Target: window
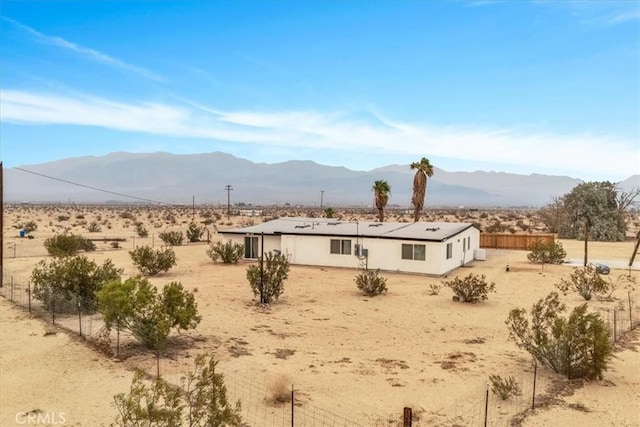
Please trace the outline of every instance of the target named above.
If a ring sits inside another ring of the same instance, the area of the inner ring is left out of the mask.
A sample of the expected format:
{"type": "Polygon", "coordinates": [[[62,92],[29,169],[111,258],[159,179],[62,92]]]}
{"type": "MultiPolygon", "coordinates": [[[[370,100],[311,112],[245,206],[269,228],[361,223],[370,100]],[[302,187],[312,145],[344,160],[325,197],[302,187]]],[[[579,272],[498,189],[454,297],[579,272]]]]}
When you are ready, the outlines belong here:
{"type": "Polygon", "coordinates": [[[446,247],[446,257],[447,259],[451,259],[453,254],[451,253],[453,252],[452,249],[453,243],[448,243],[446,247]]]}
{"type": "Polygon", "coordinates": [[[468,251],[470,249],[471,237],[469,237],[471,236],[467,237],[467,247],[468,251]]]}
{"type": "Polygon", "coordinates": [[[409,260],[426,260],[426,246],[417,244],[416,245],[410,244],[402,244],[402,251],[401,258],[409,260]]]}
{"type": "Polygon", "coordinates": [[[256,259],[259,257],[258,250],[258,237],[245,236],[245,242],[244,246],[245,248],[245,252],[244,257],[247,259],[256,259]]]}
{"type": "Polygon", "coordinates": [[[330,242],[330,254],[338,254],[351,255],[351,240],[347,240],[331,239],[330,242]]]}

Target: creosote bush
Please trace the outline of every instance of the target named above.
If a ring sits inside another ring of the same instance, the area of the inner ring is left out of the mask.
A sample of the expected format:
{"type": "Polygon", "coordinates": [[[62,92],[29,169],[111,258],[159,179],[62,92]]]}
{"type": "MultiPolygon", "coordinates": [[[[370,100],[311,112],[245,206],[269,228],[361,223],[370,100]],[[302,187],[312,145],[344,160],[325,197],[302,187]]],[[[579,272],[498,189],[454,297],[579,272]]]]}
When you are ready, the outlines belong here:
{"type": "Polygon", "coordinates": [[[606,295],[611,286],[611,283],[601,277],[592,265],[587,265],[586,267],[578,268],[574,268],[569,280],[561,279],[561,283],[556,285],[557,288],[566,295],[570,291],[575,291],[586,300],[590,300],[595,295],[606,295]]]}
{"type": "Polygon", "coordinates": [[[174,246],[178,246],[182,245],[184,238],[184,234],[180,231],[167,231],[159,233],[159,238],[167,245],[174,246]]]}
{"type": "Polygon", "coordinates": [[[368,296],[376,296],[387,291],[386,283],[387,279],[379,275],[379,270],[365,270],[356,276],[355,281],[358,289],[368,296]]]}
{"type": "Polygon", "coordinates": [[[204,355],[197,355],[195,362],[195,369],[183,378],[180,386],[173,385],[160,378],[149,384],[145,383],[143,371],[136,371],[128,394],[122,393],[113,396],[118,413],[114,425],[120,427],[153,427],[204,426],[211,427],[242,426],[240,400],[233,405],[229,402],[223,374],[216,372],[217,362],[212,358],[207,360],[204,355]]]}
{"type": "Polygon", "coordinates": [[[289,264],[287,257],[283,254],[269,251],[264,256],[262,271],[259,265],[252,265],[248,267],[246,275],[255,297],[260,298],[260,304],[268,304],[278,299],[284,290],[284,281],[288,278],[289,264]]]}
{"type": "Polygon", "coordinates": [[[528,318],[523,308],[512,309],[506,322],[511,336],[519,347],[527,351],[540,363],[551,368],[554,372],[562,374],[571,379],[601,379],[612,353],[608,327],[597,313],[588,313],[586,302],[574,309],[567,318],[560,315],[566,310],[566,306],[560,302],[558,293],[552,292],[548,296],[534,304],[528,318]]]}
{"type": "Polygon", "coordinates": [[[443,285],[451,288],[455,295],[454,300],[462,302],[474,302],[488,300],[488,292],[495,292],[495,282],[487,283],[485,275],[478,276],[471,273],[462,279],[457,277],[453,280],[441,282],[443,285]]]}
{"type": "Polygon", "coordinates": [[[198,226],[195,222],[191,222],[187,230],[186,235],[189,242],[199,242],[204,234],[205,230],[203,227],[198,226]]]}
{"type": "Polygon", "coordinates": [[[519,386],[516,380],[511,376],[504,378],[498,375],[490,375],[489,379],[491,383],[491,389],[493,393],[498,396],[503,400],[506,400],[512,397],[518,396],[522,394],[519,386]]]}
{"type": "Polygon", "coordinates": [[[233,242],[230,240],[224,243],[220,242],[213,244],[207,249],[206,253],[214,262],[218,262],[220,259],[224,264],[236,263],[243,258],[244,252],[244,245],[233,242]]]}
{"type": "Polygon", "coordinates": [[[169,248],[155,250],[148,246],[141,246],[129,252],[134,265],[144,275],[155,275],[161,272],[166,272],[174,266],[176,265],[176,257],[173,249],[169,248]]]}
{"type": "Polygon", "coordinates": [[[527,249],[531,252],[527,254],[527,257],[530,262],[540,264],[544,267],[544,263],[555,264],[562,264],[567,254],[563,247],[561,242],[551,242],[539,240],[535,240],[527,249]]]}
{"type": "Polygon", "coordinates": [[[44,246],[50,256],[61,257],[71,256],[80,251],[87,251],[85,252],[95,251],[96,247],[94,243],[90,240],[81,236],[72,234],[59,234],[44,240],[44,246]]]}

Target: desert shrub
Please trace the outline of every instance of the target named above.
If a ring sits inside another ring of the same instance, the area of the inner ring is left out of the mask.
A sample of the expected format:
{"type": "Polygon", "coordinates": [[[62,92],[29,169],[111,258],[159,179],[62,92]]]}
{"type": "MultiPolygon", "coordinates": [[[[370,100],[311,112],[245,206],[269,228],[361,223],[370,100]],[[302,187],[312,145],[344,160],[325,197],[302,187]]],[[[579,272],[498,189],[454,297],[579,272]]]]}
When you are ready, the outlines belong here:
{"type": "Polygon", "coordinates": [[[508,229],[507,225],[503,224],[499,219],[495,219],[494,222],[486,227],[485,231],[489,233],[499,233],[503,232],[508,229]]]}
{"type": "Polygon", "coordinates": [[[87,230],[90,232],[99,232],[101,231],[101,227],[100,226],[96,221],[92,222],[87,226],[87,230]]]}
{"type": "Polygon", "coordinates": [[[111,242],[110,246],[114,249],[119,249],[120,247],[120,246],[119,242],[115,241],[113,242],[111,242]]]}
{"type": "Polygon", "coordinates": [[[137,222],[135,223],[136,231],[137,235],[141,238],[145,238],[148,237],[149,233],[147,229],[144,226],[142,222],[137,222]]]}
{"type": "Polygon", "coordinates": [[[180,231],[167,231],[159,233],[159,238],[166,244],[172,246],[177,246],[182,245],[184,238],[184,234],[180,231]]]}
{"type": "Polygon", "coordinates": [[[387,279],[379,275],[379,270],[365,270],[356,276],[355,281],[358,289],[368,296],[376,296],[384,292],[387,292],[387,288],[386,285],[387,279]]]}
{"type": "Polygon", "coordinates": [[[22,223],[17,226],[17,228],[24,230],[26,233],[30,233],[36,230],[38,227],[37,223],[34,221],[29,221],[23,224],[22,223]]]}
{"type": "Polygon", "coordinates": [[[526,317],[526,312],[523,308],[512,309],[507,320],[510,336],[519,347],[529,352],[537,361],[550,368],[555,372],[565,375],[570,379],[578,378],[591,379],[602,378],[602,373],[606,368],[612,352],[608,327],[597,313],[587,313],[587,304],[585,303],[573,309],[568,318],[560,316],[567,308],[561,303],[557,292],[553,292],[534,304],[530,312],[530,320],[526,317]]]}
{"type": "Polygon", "coordinates": [[[280,374],[271,380],[268,386],[268,402],[275,406],[291,401],[291,381],[289,377],[283,374],[280,374]]]}
{"type": "Polygon", "coordinates": [[[59,222],[68,221],[70,218],[70,216],[66,215],[59,215],[58,214],[57,219],[59,222]]]}
{"type": "Polygon", "coordinates": [[[255,297],[260,297],[260,304],[267,304],[278,299],[284,290],[284,281],[288,278],[289,264],[287,257],[280,253],[268,252],[259,260],[262,265],[262,269],[258,266],[252,265],[248,267],[246,275],[255,297]]]}
{"type": "Polygon", "coordinates": [[[205,253],[215,262],[219,260],[226,264],[233,263],[237,263],[244,255],[244,245],[236,243],[230,240],[225,243],[219,242],[210,246],[205,253]]]}
{"type": "Polygon", "coordinates": [[[170,329],[183,330],[194,329],[199,323],[201,318],[198,314],[194,294],[184,289],[181,283],[175,282],[165,285],[161,293],[145,279],[141,277],[136,277],[124,281],[114,280],[98,292],[99,308],[105,318],[105,324],[109,329],[115,325],[120,329],[127,330],[143,345],[158,352],[165,348],[170,329]]]}
{"type": "Polygon", "coordinates": [[[495,292],[495,282],[487,283],[485,275],[478,276],[471,273],[462,279],[457,277],[453,280],[441,282],[443,285],[451,288],[455,295],[454,300],[462,302],[474,302],[486,300],[489,292],[495,292]]]}
{"type": "Polygon", "coordinates": [[[491,383],[491,389],[494,395],[499,396],[502,400],[506,400],[511,397],[515,397],[521,395],[521,391],[520,387],[515,379],[511,376],[504,378],[498,375],[490,375],[489,379],[491,383]]]}
{"type": "Polygon", "coordinates": [[[119,217],[123,219],[128,219],[132,220],[135,219],[133,214],[131,212],[127,211],[124,211],[119,213],[119,217]]]}
{"type": "Polygon", "coordinates": [[[89,252],[90,251],[94,251],[96,248],[95,244],[88,239],[78,235],[70,234],[59,234],[44,240],[44,246],[50,256],[60,257],[71,256],[82,250],[89,252]]]}
{"type": "Polygon", "coordinates": [[[430,295],[434,296],[439,294],[441,287],[441,285],[435,284],[430,284],[429,289],[429,295],[430,295]]]}
{"type": "Polygon", "coordinates": [[[555,286],[566,295],[570,291],[575,291],[586,300],[590,300],[593,295],[602,295],[606,294],[611,286],[611,284],[600,276],[592,265],[587,265],[586,267],[578,268],[574,268],[569,280],[561,279],[561,283],[555,286]]]}
{"type": "Polygon", "coordinates": [[[199,242],[205,230],[203,227],[199,227],[195,222],[191,222],[187,230],[186,235],[189,242],[199,242]]]}
{"type": "Polygon", "coordinates": [[[158,377],[151,385],[147,385],[144,380],[145,375],[143,371],[137,371],[134,376],[129,393],[121,393],[114,396],[115,406],[118,411],[114,426],[123,427],[140,427],[203,426],[214,427],[237,426],[243,425],[240,414],[241,406],[239,399],[233,406],[229,401],[223,375],[215,370],[217,364],[212,357],[207,360],[204,355],[198,355],[195,360],[195,369],[182,378],[180,386],[171,385],[158,377]]]}
{"type": "Polygon", "coordinates": [[[528,260],[533,263],[537,263],[542,264],[543,268],[545,263],[554,264],[562,264],[567,254],[563,247],[561,242],[551,241],[536,240],[529,246],[528,250],[530,251],[527,255],[528,260]]]}
{"type": "Polygon", "coordinates": [[[166,272],[174,266],[176,265],[176,257],[174,252],[171,248],[159,249],[155,250],[148,246],[141,246],[129,252],[134,265],[143,275],[155,275],[161,272],[166,272]]]}
{"type": "Polygon", "coordinates": [[[95,312],[95,292],[111,280],[119,279],[122,270],[116,269],[111,260],[105,260],[101,267],[84,256],[69,257],[55,258],[49,262],[45,260],[39,262],[34,269],[31,276],[34,297],[44,303],[45,307],[50,311],[69,313],[77,312],[78,306],[82,307],[82,312],[95,312]]]}
{"type": "MultiPolygon", "coordinates": [[[[324,216],[327,218],[333,218],[336,216],[336,212],[334,208],[330,207],[328,207],[324,209],[324,216]]],[[[314,215],[314,213],[310,213],[313,215],[314,215]]],[[[309,216],[312,217],[314,216],[309,216]]]]}

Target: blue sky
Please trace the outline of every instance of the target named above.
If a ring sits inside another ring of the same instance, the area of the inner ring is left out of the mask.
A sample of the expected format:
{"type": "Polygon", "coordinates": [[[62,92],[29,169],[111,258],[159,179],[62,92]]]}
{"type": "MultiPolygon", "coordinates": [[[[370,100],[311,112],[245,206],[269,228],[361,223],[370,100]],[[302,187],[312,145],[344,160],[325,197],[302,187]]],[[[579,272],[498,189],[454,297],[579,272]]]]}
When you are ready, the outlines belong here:
{"type": "Polygon", "coordinates": [[[301,158],[363,171],[390,164],[407,164],[426,155],[435,166],[451,171],[488,170],[569,175],[587,180],[622,180],[640,171],[640,1],[490,1],[147,1],[129,2],[17,1],[3,0],[0,9],[0,156],[7,167],[117,151],[191,153],[222,151],[255,161],[271,163],[301,158]]]}

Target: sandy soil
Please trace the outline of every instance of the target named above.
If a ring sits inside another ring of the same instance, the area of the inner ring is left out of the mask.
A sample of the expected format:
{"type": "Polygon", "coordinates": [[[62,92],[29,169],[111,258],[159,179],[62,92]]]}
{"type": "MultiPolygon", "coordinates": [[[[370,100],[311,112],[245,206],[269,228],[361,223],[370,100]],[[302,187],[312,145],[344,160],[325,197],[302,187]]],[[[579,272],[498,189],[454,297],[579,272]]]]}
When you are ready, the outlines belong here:
{"type": "MultiPolygon", "coordinates": [[[[488,250],[487,261],[476,262],[449,275],[483,274],[496,284],[496,292],[480,304],[453,303],[450,290],[443,288],[436,296],[429,293],[429,285],[441,285],[442,278],[387,273],[389,293],[375,298],[364,297],[355,289],[354,270],[292,266],[282,299],[267,309],[255,306],[245,275],[247,264],[229,265],[214,264],[206,255],[207,244],[197,243],[174,248],[179,264],[166,274],[150,279],[158,287],[176,279],[190,289],[198,289],[196,296],[203,319],[197,330],[178,336],[170,353],[161,362],[161,373],[176,378],[190,367],[196,353],[215,354],[235,396],[242,398],[246,420],[252,425],[282,425],[286,408],[264,407],[269,381],[284,373],[297,390],[298,414],[312,419],[312,413],[333,414],[336,425],[389,425],[387,421],[401,414],[404,405],[420,412],[420,425],[467,425],[480,421],[489,374],[510,375],[521,381],[524,396],[516,402],[500,402],[491,396],[489,425],[505,425],[512,415],[527,408],[532,368],[531,357],[509,340],[505,322],[510,309],[529,306],[555,289],[554,285],[572,272],[569,266],[539,266],[528,264],[524,251],[488,250]],[[258,390],[256,398],[247,390],[258,390]]],[[[123,341],[125,360],[117,364],[62,333],[43,337],[45,326],[3,302],[0,308],[2,425],[15,425],[15,412],[36,409],[67,412],[67,425],[95,426],[114,420],[113,394],[127,389],[133,366],[155,372],[155,359],[126,337],[123,341]]],[[[15,281],[26,281],[34,265],[46,256],[42,243],[46,237],[66,228],[89,237],[126,237],[117,250],[107,242],[98,242],[98,251],[88,255],[99,262],[108,258],[124,270],[124,278],[137,274],[127,252],[137,244],[159,245],[157,233],[165,229],[186,229],[191,211],[174,212],[175,224],[157,212],[135,211],[133,219],[119,217],[119,210],[87,208],[80,220],[72,209],[64,208],[70,220],[57,220],[63,210],[10,210],[5,228],[5,279],[12,274],[15,281]],[[36,216],[39,226],[32,239],[19,238],[13,225],[36,216]],[[146,239],[135,238],[134,220],[141,220],[151,232],[146,239]],[[106,223],[100,232],[88,233],[83,221],[106,223]]],[[[603,381],[585,385],[549,408],[537,410],[525,420],[525,425],[639,425],[640,377],[637,344],[618,351],[603,381]]],[[[630,256],[634,243],[592,243],[588,246],[592,259],[622,262],[630,256]]],[[[597,300],[588,302],[593,310],[608,310],[626,301],[626,294],[618,289],[612,301],[597,300]]],[[[537,390],[542,395],[558,376],[540,367],[537,390]]],[[[570,258],[582,258],[582,242],[562,241],[570,258]]],[[[219,228],[258,220],[236,217],[231,221],[221,218],[219,228]]],[[[584,302],[575,294],[562,297],[569,308],[584,302]]],[[[298,421],[298,425],[324,425],[317,421],[298,421]]],[[[612,278],[627,270],[612,270],[612,278]]],[[[210,223],[211,238],[218,239],[210,223]]],[[[632,296],[640,303],[638,289],[632,296]]],[[[640,280],[640,271],[631,271],[640,280]]]]}

